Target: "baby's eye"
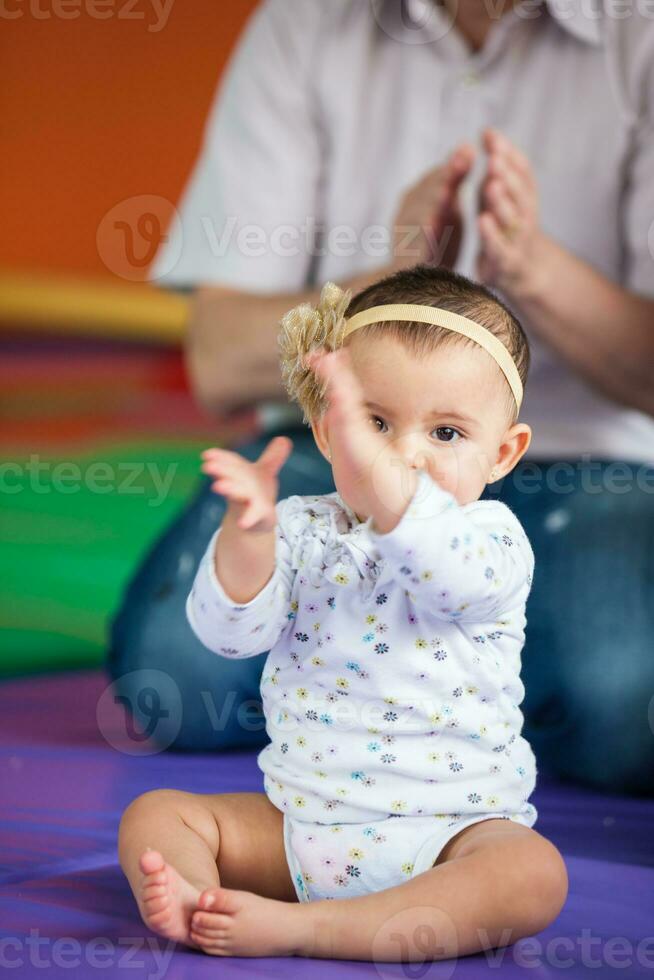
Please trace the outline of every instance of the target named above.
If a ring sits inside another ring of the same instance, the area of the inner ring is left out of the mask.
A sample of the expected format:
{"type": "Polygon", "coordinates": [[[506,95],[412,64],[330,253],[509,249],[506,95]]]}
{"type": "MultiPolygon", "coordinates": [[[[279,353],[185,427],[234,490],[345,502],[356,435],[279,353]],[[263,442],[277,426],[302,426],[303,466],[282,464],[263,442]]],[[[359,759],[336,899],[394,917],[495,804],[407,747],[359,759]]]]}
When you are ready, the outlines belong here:
{"type": "Polygon", "coordinates": [[[455,437],[460,437],[460,433],[451,427],[445,426],[440,426],[433,430],[437,435],[438,440],[444,442],[452,442],[459,440],[455,437]]]}
{"type": "Polygon", "coordinates": [[[371,416],[370,420],[376,428],[378,432],[383,432],[387,431],[386,424],[383,419],[377,416],[371,416]],[[381,423],[379,427],[377,423],[381,423]]]}

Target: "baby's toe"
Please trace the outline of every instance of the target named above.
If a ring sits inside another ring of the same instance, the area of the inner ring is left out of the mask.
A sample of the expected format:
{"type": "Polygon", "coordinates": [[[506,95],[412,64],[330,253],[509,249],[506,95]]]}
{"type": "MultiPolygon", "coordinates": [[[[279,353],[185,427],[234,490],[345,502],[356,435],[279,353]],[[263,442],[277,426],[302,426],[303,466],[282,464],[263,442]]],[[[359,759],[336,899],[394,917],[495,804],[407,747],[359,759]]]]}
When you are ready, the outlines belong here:
{"type": "Polygon", "coordinates": [[[198,927],[192,926],[190,931],[192,935],[196,936],[203,941],[207,941],[222,940],[226,938],[226,931],[222,929],[209,929],[205,927],[198,927]]]}
{"type": "Polygon", "coordinates": [[[196,929],[202,932],[211,933],[218,932],[225,933],[233,923],[229,916],[221,914],[216,914],[200,913],[196,911],[193,915],[192,920],[192,928],[196,929]]]}
{"type": "Polygon", "coordinates": [[[207,889],[200,894],[197,905],[199,910],[209,912],[212,914],[221,913],[231,915],[238,911],[239,905],[237,894],[232,890],[219,886],[213,888],[207,889]]]}
{"type": "Polygon", "coordinates": [[[139,860],[139,866],[144,875],[150,875],[163,872],[165,867],[165,862],[160,852],[153,850],[146,850],[141,856],[139,860]]]}
{"type": "Polygon", "coordinates": [[[173,910],[169,903],[164,904],[157,909],[146,909],[146,919],[148,924],[154,928],[163,928],[167,926],[171,920],[173,910]]]}
{"type": "Polygon", "coordinates": [[[144,900],[166,894],[168,890],[166,884],[162,884],[154,882],[149,882],[147,878],[141,890],[141,894],[144,900]]]}
{"type": "Polygon", "coordinates": [[[228,941],[223,937],[209,937],[204,934],[197,934],[190,932],[191,939],[206,953],[212,955],[223,955],[228,952],[228,941]]]}
{"type": "Polygon", "coordinates": [[[209,889],[205,889],[200,895],[198,901],[198,908],[208,910],[214,910],[216,906],[216,888],[211,888],[209,889]]]}
{"type": "Polygon", "coordinates": [[[149,915],[156,914],[170,907],[170,900],[168,895],[164,893],[163,895],[158,895],[147,898],[144,901],[145,912],[149,915]]]}

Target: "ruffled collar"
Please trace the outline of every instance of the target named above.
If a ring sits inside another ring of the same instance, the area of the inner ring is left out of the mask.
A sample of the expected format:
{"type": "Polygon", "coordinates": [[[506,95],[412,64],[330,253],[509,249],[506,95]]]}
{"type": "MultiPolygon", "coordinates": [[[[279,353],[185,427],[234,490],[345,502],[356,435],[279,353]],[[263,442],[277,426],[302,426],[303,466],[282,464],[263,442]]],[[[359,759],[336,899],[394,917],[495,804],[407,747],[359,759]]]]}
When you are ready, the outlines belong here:
{"type": "Polygon", "coordinates": [[[293,536],[295,544],[293,551],[294,564],[313,586],[317,586],[326,580],[342,587],[351,583],[353,574],[359,581],[364,598],[372,593],[378,581],[385,563],[370,536],[371,517],[364,522],[359,521],[355,513],[337,492],[304,499],[304,512],[302,526],[297,528],[300,533],[293,536]]]}

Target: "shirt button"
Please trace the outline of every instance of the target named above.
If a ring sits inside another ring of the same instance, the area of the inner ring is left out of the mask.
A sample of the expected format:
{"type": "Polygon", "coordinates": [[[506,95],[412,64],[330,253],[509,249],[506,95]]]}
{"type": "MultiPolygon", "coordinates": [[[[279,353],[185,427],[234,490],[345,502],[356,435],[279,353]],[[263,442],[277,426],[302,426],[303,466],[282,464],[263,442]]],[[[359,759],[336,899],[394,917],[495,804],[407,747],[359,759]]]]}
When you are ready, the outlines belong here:
{"type": "Polygon", "coordinates": [[[480,78],[478,74],[474,71],[469,71],[462,76],[461,80],[462,84],[466,87],[473,87],[477,86],[480,82],[480,78]]]}

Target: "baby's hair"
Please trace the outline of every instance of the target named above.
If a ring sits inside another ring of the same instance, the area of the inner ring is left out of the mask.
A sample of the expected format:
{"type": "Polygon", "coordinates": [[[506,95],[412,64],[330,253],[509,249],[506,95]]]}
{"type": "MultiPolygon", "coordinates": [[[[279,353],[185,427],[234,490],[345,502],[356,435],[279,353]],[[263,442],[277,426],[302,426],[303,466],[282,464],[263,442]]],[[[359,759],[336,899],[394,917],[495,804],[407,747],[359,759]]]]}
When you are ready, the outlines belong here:
{"type": "MultiPolygon", "coordinates": [[[[352,297],[351,290],[344,291],[330,281],[323,287],[318,305],[302,304],[286,313],[280,321],[279,347],[282,377],[290,398],[301,406],[306,424],[320,419],[326,407],[324,385],[304,363],[304,356],[314,349],[323,348],[332,351],[350,343],[353,337],[371,341],[380,336],[389,336],[403,344],[412,355],[420,358],[445,344],[479,346],[467,337],[442,327],[424,323],[391,321],[371,324],[361,327],[344,338],[346,319],[363,310],[386,304],[415,304],[437,307],[468,317],[487,329],[505,345],[516,365],[523,387],[526,383],[530,361],[529,343],[519,320],[488,288],[462,275],[443,268],[424,264],[396,272],[372,284],[352,297]]],[[[518,415],[512,391],[506,383],[506,412],[510,424],[514,424],[518,415]]]]}

